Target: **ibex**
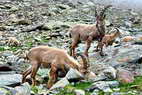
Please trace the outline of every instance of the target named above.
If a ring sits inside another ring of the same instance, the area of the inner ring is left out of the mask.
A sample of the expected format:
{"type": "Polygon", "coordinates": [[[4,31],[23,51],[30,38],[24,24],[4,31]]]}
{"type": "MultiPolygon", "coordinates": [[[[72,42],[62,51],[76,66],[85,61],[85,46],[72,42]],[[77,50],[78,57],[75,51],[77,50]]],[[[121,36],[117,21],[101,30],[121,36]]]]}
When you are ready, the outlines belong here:
{"type": "Polygon", "coordinates": [[[111,34],[105,35],[102,39],[102,41],[98,43],[96,50],[97,52],[100,48],[101,51],[103,51],[103,46],[105,45],[107,47],[110,45],[112,45],[116,38],[120,36],[120,32],[117,27],[116,29],[115,27],[116,31],[116,32],[111,34]]]}
{"type": "MultiPolygon", "coordinates": [[[[85,24],[78,24],[72,27],[69,31],[70,35],[72,39],[72,43],[70,49],[70,55],[75,57],[76,56],[75,52],[75,48],[76,48],[79,42],[84,41],[86,42],[86,48],[84,53],[87,57],[88,55],[88,51],[91,45],[91,42],[94,40],[101,41],[105,34],[105,14],[104,14],[106,10],[110,7],[112,6],[110,5],[106,6],[100,13],[99,15],[97,12],[96,10],[95,12],[96,20],[96,24],[89,25],[85,24]]],[[[102,51],[101,50],[100,54],[103,55],[102,51]]]]}
{"type": "Polygon", "coordinates": [[[79,71],[83,74],[85,74],[85,73],[87,69],[87,63],[88,65],[87,57],[85,55],[81,55],[81,57],[83,61],[83,63],[81,64],[69,55],[65,50],[51,47],[45,46],[38,46],[33,48],[26,54],[26,58],[29,60],[31,65],[32,65],[32,67],[28,69],[24,72],[23,73],[23,77],[22,82],[23,84],[26,80],[26,77],[30,74],[31,74],[32,82],[33,87],[36,83],[36,81],[35,77],[38,70],[40,66],[42,66],[46,68],[50,68],[49,77],[48,83],[47,86],[49,89],[57,80],[58,76],[58,72],[68,73],[67,72],[69,68],[72,68],[77,69],[79,71]]]}

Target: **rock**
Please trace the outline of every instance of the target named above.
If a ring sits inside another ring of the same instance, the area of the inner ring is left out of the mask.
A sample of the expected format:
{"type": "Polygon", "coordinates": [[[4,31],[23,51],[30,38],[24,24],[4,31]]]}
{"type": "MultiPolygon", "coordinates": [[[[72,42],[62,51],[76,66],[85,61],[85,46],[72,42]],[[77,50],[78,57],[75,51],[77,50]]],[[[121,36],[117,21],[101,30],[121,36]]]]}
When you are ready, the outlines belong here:
{"type": "Polygon", "coordinates": [[[89,80],[90,81],[94,80],[96,78],[96,74],[92,72],[90,72],[85,75],[85,79],[89,80]]]}
{"type": "Polygon", "coordinates": [[[49,69],[42,69],[44,68],[38,70],[37,74],[43,78],[47,77],[48,75],[47,74],[49,71],[49,69]]]}
{"type": "Polygon", "coordinates": [[[76,89],[75,91],[74,89],[75,95],[85,95],[85,91],[76,89]]]}
{"type": "Polygon", "coordinates": [[[16,6],[12,6],[10,10],[12,12],[18,11],[20,9],[16,6]]]}
{"type": "Polygon", "coordinates": [[[90,94],[93,95],[99,95],[99,91],[100,90],[96,89],[90,94]]]}
{"type": "Polygon", "coordinates": [[[142,36],[137,39],[141,41],[142,41],[142,36]]]}
{"type": "Polygon", "coordinates": [[[63,88],[70,83],[69,82],[67,79],[68,78],[64,78],[60,80],[53,85],[53,86],[49,89],[52,90],[59,88],[63,88]]]}
{"type": "Polygon", "coordinates": [[[6,86],[0,88],[0,95],[31,95],[30,92],[30,85],[27,83],[25,83],[19,86],[17,86],[14,88],[6,86]]]}
{"type": "Polygon", "coordinates": [[[119,27],[119,30],[121,34],[122,38],[124,36],[130,36],[130,32],[126,29],[122,27],[121,26],[121,30],[119,27]]]}
{"type": "Polygon", "coordinates": [[[14,55],[10,55],[12,56],[8,56],[7,59],[7,63],[13,65],[17,64],[17,62],[19,58],[20,57],[18,57],[14,55]]]}
{"type": "Polygon", "coordinates": [[[61,9],[69,9],[71,8],[67,5],[61,4],[57,4],[57,8],[58,7],[61,9]]]}
{"type": "Polygon", "coordinates": [[[134,37],[130,36],[126,36],[123,38],[122,39],[123,42],[127,42],[134,41],[134,37]]]}
{"type": "Polygon", "coordinates": [[[22,79],[22,75],[18,74],[1,74],[0,77],[0,87],[11,85],[10,86],[16,85],[20,83],[21,83],[22,79]]]}
{"type": "Polygon", "coordinates": [[[12,56],[14,54],[10,51],[6,51],[2,53],[1,56],[8,57],[8,56],[12,56]]]}
{"type": "Polygon", "coordinates": [[[117,72],[113,67],[109,66],[109,67],[105,69],[102,73],[109,79],[115,79],[116,77],[116,72],[117,72]]]}
{"type": "Polygon", "coordinates": [[[25,83],[20,86],[18,86],[14,88],[17,92],[15,95],[32,95],[30,93],[31,89],[29,84],[27,83],[25,83]]]}
{"type": "Polygon", "coordinates": [[[4,88],[0,88],[0,95],[12,95],[12,93],[8,90],[4,88]]]}
{"type": "Polygon", "coordinates": [[[113,87],[117,87],[119,84],[119,83],[118,81],[101,81],[93,83],[91,87],[87,89],[90,91],[92,91],[96,89],[101,90],[104,92],[114,92],[110,89],[113,87]]]}
{"type": "Polygon", "coordinates": [[[130,71],[120,68],[118,68],[117,71],[117,80],[118,80],[122,83],[132,83],[134,80],[134,76],[130,71]]]}
{"type": "Polygon", "coordinates": [[[44,24],[42,28],[43,29],[47,30],[56,29],[54,30],[59,29],[62,27],[66,27],[69,28],[71,26],[69,25],[71,24],[60,21],[51,21],[49,22],[44,24]]]}
{"type": "Polygon", "coordinates": [[[4,26],[0,26],[0,31],[2,31],[6,30],[6,27],[4,26]]]}
{"type": "Polygon", "coordinates": [[[70,69],[66,75],[65,77],[69,80],[77,79],[81,79],[85,77],[80,73],[80,72],[75,69],[70,68],[70,69]]]}
{"type": "Polygon", "coordinates": [[[116,78],[116,70],[112,67],[108,65],[102,64],[93,64],[90,69],[91,71],[97,74],[96,78],[93,79],[93,81],[96,81],[105,80],[103,79],[108,80],[112,80],[116,78]]]}
{"type": "Polygon", "coordinates": [[[130,21],[126,21],[125,24],[126,27],[128,28],[132,27],[132,23],[130,21]]]}
{"type": "Polygon", "coordinates": [[[117,81],[101,81],[93,83],[91,87],[86,90],[92,91],[96,89],[101,90],[104,92],[114,92],[110,89],[113,87],[117,87],[119,84],[119,82],[117,81]]]}
{"type": "Polygon", "coordinates": [[[129,62],[130,58],[128,57],[123,57],[125,58],[121,58],[117,60],[118,62],[123,63],[129,62]]]}
{"type": "Polygon", "coordinates": [[[17,24],[22,25],[28,25],[32,24],[32,21],[27,19],[22,19],[18,21],[17,24]]]}
{"type": "Polygon", "coordinates": [[[8,37],[8,40],[5,42],[9,45],[12,46],[20,46],[21,44],[19,40],[15,37],[8,37]]]}
{"type": "Polygon", "coordinates": [[[12,23],[17,23],[19,20],[15,14],[11,14],[9,17],[9,21],[12,23]]]}

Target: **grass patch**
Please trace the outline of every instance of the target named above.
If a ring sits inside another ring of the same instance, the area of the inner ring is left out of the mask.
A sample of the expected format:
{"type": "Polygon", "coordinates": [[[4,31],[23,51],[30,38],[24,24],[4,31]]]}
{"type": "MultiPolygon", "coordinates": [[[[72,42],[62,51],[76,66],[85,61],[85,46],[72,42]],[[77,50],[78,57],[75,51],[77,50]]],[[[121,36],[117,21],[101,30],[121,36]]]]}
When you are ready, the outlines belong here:
{"type": "MultiPolygon", "coordinates": [[[[142,89],[142,76],[139,77],[136,77],[133,83],[124,84],[120,84],[120,86],[116,88],[120,88],[120,92],[119,90],[118,92],[126,93],[122,95],[141,95],[142,89]],[[135,93],[132,93],[133,92],[135,93]]],[[[84,83],[78,83],[73,85],[69,85],[64,88],[64,89],[60,91],[61,92],[55,95],[75,95],[74,91],[75,89],[79,89],[84,90],[90,86],[91,86],[92,83],[88,82],[84,83]]],[[[111,95],[111,93],[104,93],[103,91],[99,91],[98,95],[111,95]]],[[[85,95],[91,95],[91,93],[86,91],[85,90],[85,95]]]]}
{"type": "MultiPolygon", "coordinates": [[[[75,95],[74,91],[75,89],[79,89],[84,90],[89,87],[92,83],[88,82],[84,82],[82,83],[78,83],[74,85],[71,85],[71,84],[67,86],[62,90],[61,89],[60,93],[56,94],[57,95],[75,95]]],[[[85,90],[85,95],[90,95],[90,93],[86,91],[85,90]]]]}
{"type": "Polygon", "coordinates": [[[25,43],[26,47],[30,47],[29,48],[33,46],[33,43],[31,42],[27,42],[25,43]]]}
{"type": "Polygon", "coordinates": [[[138,77],[136,77],[133,83],[124,84],[120,84],[120,86],[119,86],[121,90],[119,91],[123,92],[127,92],[132,90],[141,91],[142,91],[142,76],[138,77]]]}
{"type": "Polygon", "coordinates": [[[15,46],[17,47],[13,46],[0,46],[0,51],[4,51],[9,50],[14,52],[17,51],[17,50],[23,48],[20,46],[15,46]]]}

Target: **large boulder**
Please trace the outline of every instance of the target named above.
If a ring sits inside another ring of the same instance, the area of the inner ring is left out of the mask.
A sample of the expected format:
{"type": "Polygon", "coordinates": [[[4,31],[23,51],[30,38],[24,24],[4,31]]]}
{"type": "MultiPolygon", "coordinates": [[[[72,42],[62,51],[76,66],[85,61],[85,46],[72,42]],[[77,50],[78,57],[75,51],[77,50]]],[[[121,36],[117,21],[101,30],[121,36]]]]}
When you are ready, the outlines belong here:
{"type": "Polygon", "coordinates": [[[25,83],[19,86],[14,87],[14,88],[6,86],[2,87],[0,87],[0,95],[31,95],[30,92],[30,85],[27,83],[25,83]]]}
{"type": "Polygon", "coordinates": [[[20,84],[22,80],[22,75],[18,74],[1,74],[0,77],[0,87],[7,86],[14,86],[20,84]]]}

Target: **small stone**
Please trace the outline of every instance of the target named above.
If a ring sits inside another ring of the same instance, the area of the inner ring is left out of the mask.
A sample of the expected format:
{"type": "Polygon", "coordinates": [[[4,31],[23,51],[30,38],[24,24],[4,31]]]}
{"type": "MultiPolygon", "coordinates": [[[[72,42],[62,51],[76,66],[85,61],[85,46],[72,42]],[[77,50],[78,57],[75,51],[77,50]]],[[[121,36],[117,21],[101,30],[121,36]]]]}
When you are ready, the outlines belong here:
{"type": "Polygon", "coordinates": [[[59,88],[63,88],[70,83],[69,82],[67,79],[68,78],[64,78],[60,80],[53,85],[53,86],[49,89],[52,90],[59,88]]]}
{"type": "Polygon", "coordinates": [[[74,92],[75,92],[75,95],[85,95],[85,91],[76,89],[74,92]]]}
{"type": "Polygon", "coordinates": [[[90,81],[94,80],[95,77],[96,79],[96,74],[92,72],[89,72],[89,73],[85,75],[86,79],[90,81]]]}
{"type": "Polygon", "coordinates": [[[120,88],[113,88],[114,91],[120,91],[120,88]]]}
{"type": "Polygon", "coordinates": [[[127,57],[123,57],[125,58],[121,58],[116,61],[120,62],[125,63],[130,61],[131,58],[127,57]]]}
{"type": "Polygon", "coordinates": [[[4,26],[0,26],[0,31],[2,31],[6,30],[6,27],[4,26]]]}
{"type": "Polygon", "coordinates": [[[27,19],[22,19],[18,21],[17,24],[22,25],[28,25],[32,24],[32,21],[27,19]]]}
{"type": "Polygon", "coordinates": [[[119,83],[118,81],[98,81],[100,82],[96,82],[92,84],[92,86],[87,90],[91,91],[96,90],[96,89],[101,90],[105,92],[112,92],[111,88],[116,87],[120,84],[119,83]]]}
{"type": "Polygon", "coordinates": [[[61,4],[57,4],[57,8],[58,7],[61,9],[69,9],[71,8],[67,5],[61,4]]]}
{"type": "Polygon", "coordinates": [[[12,6],[10,10],[12,12],[18,11],[20,9],[16,6],[12,6]]]}
{"type": "Polygon", "coordinates": [[[122,39],[123,42],[127,42],[134,41],[134,37],[130,36],[126,36],[123,38],[122,39]]]}
{"type": "Polygon", "coordinates": [[[18,63],[17,62],[19,58],[20,57],[18,57],[14,55],[10,55],[12,56],[8,56],[7,59],[7,63],[8,63],[13,65],[18,63]]]}

